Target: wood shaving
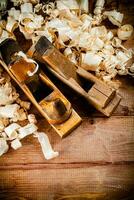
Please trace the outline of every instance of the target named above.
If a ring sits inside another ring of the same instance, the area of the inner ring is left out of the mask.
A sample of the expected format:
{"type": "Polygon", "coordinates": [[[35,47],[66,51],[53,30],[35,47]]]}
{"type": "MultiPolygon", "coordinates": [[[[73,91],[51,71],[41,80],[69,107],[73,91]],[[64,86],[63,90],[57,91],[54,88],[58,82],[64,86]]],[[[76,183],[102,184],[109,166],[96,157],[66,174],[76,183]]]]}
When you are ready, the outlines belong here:
{"type": "Polygon", "coordinates": [[[22,147],[22,145],[19,139],[16,139],[11,142],[11,147],[15,150],[16,150],[22,147]]]}
{"type": "Polygon", "coordinates": [[[115,11],[117,10],[111,10],[113,11],[108,11],[104,12],[104,15],[108,17],[109,21],[113,22],[111,23],[119,27],[121,26],[123,19],[124,15],[122,13],[115,11]]]}
{"type": "Polygon", "coordinates": [[[44,157],[48,160],[56,157],[60,154],[57,152],[53,151],[51,144],[50,144],[48,136],[44,133],[42,132],[37,132],[37,136],[42,149],[42,150],[44,157]]]}
{"type": "Polygon", "coordinates": [[[7,152],[9,148],[9,147],[5,139],[1,138],[0,139],[0,156],[7,152]]]}
{"type": "Polygon", "coordinates": [[[36,118],[34,114],[29,114],[28,117],[29,124],[30,123],[36,124],[37,122],[36,118]]]}
{"type": "MultiPolygon", "coordinates": [[[[38,123],[34,114],[28,114],[27,112],[30,108],[31,103],[26,101],[21,100],[18,93],[16,91],[14,87],[12,86],[10,78],[0,66],[0,117],[0,156],[1,156],[8,151],[9,148],[9,144],[14,150],[20,149],[18,148],[22,147],[22,143],[19,141],[26,137],[30,135],[34,135],[38,133],[37,132],[38,127],[34,124],[38,123]],[[22,126],[18,123],[25,120],[29,121],[27,122],[26,126],[22,126]]],[[[57,155],[55,154],[50,154],[52,155],[48,155],[49,159],[57,155]]],[[[33,62],[33,60],[26,60],[29,62],[33,62]]]]}
{"type": "Polygon", "coordinates": [[[31,123],[29,124],[28,124],[25,126],[18,129],[19,135],[19,139],[23,139],[23,138],[36,132],[38,128],[35,124],[31,123]]]}
{"type": "Polygon", "coordinates": [[[23,109],[28,110],[30,109],[31,103],[27,101],[23,101],[19,98],[16,99],[16,103],[18,103],[23,109]]]}
{"type": "MultiPolygon", "coordinates": [[[[128,67],[128,63],[133,57],[134,52],[133,49],[126,49],[123,45],[122,41],[130,38],[133,32],[133,27],[130,25],[122,25],[124,15],[116,10],[106,11],[105,8],[105,0],[97,0],[95,4],[94,14],[89,13],[87,0],[82,1],[72,0],[56,0],[55,2],[43,3],[38,0],[12,0],[14,7],[8,11],[7,20],[0,19],[0,43],[9,38],[15,38],[13,31],[17,26],[21,32],[22,32],[26,39],[31,39],[33,44],[35,44],[41,36],[46,36],[50,42],[58,48],[67,58],[78,66],[82,67],[89,71],[93,71],[96,76],[109,84],[115,78],[117,74],[121,75],[125,75],[129,74],[134,76],[134,68],[133,64],[128,67]],[[105,25],[100,24],[107,18],[112,24],[117,26],[116,34],[112,34],[112,30],[108,30],[105,25]]],[[[0,156],[8,150],[8,146],[5,140],[7,139],[5,133],[3,132],[6,126],[13,122],[17,122],[28,118],[29,122],[26,126],[17,130],[17,134],[22,136],[13,142],[11,146],[15,149],[19,148],[20,144],[19,140],[28,135],[33,134],[37,131],[36,120],[33,115],[28,115],[27,110],[29,110],[30,104],[19,99],[19,96],[12,86],[9,80],[5,80],[5,77],[1,75],[3,72],[0,71],[0,92],[1,97],[0,102],[0,132],[1,130],[0,156]]],[[[43,151],[44,154],[47,159],[58,155],[58,152],[48,155],[43,151]]],[[[43,140],[45,136],[41,133],[39,138],[43,140]]],[[[48,147],[50,147],[48,142],[48,138],[46,139],[48,147]]]]}
{"type": "Polygon", "coordinates": [[[80,12],[87,13],[89,12],[89,0],[83,0],[79,2],[81,3],[80,4],[79,9],[82,11],[80,12]]]}
{"type": "Polygon", "coordinates": [[[129,24],[126,24],[122,26],[118,29],[117,34],[119,38],[119,39],[124,40],[126,40],[130,38],[133,32],[133,26],[129,24]]]}
{"type": "Polygon", "coordinates": [[[9,138],[10,139],[12,140],[13,139],[17,138],[17,131],[20,127],[20,125],[16,123],[13,123],[11,124],[4,129],[4,131],[7,135],[9,138]]]}
{"type": "Polygon", "coordinates": [[[1,96],[0,101],[0,106],[4,105],[8,105],[9,104],[14,103],[19,96],[18,92],[17,94],[10,82],[8,82],[4,83],[5,80],[3,79],[4,80],[0,79],[2,80],[0,86],[0,98],[1,96]]]}
{"type": "Polygon", "coordinates": [[[105,0],[97,0],[96,3],[94,11],[95,16],[96,15],[100,15],[102,12],[104,6],[105,0]]]}
{"type": "Polygon", "coordinates": [[[8,118],[1,118],[0,116],[0,133],[4,131],[4,128],[8,126],[9,124],[10,123],[8,118]]]}
{"type": "MultiPolygon", "coordinates": [[[[14,26],[18,25],[20,30],[24,35],[26,39],[31,39],[34,45],[41,36],[46,36],[51,43],[52,43],[60,50],[65,49],[62,51],[67,58],[78,66],[82,66],[85,68],[84,63],[81,63],[81,58],[83,58],[83,50],[85,54],[89,53],[94,54],[101,57],[102,62],[101,62],[93,69],[90,65],[90,60],[86,61],[86,69],[90,71],[94,71],[96,76],[107,82],[113,80],[117,74],[122,75],[131,73],[128,69],[127,62],[123,62],[123,66],[119,58],[118,61],[118,50],[125,54],[130,54],[129,50],[125,48],[122,44],[122,40],[127,39],[132,35],[133,29],[132,25],[123,25],[122,27],[123,14],[115,10],[107,11],[106,12],[104,8],[105,4],[105,0],[97,0],[95,5],[94,14],[89,13],[87,0],[82,1],[72,0],[67,1],[65,0],[56,0],[55,2],[51,2],[42,4],[40,1],[20,0],[12,0],[14,6],[18,6],[18,8],[11,8],[8,12],[8,19],[4,27],[0,26],[0,42],[14,34],[13,33],[14,26]],[[101,22],[107,18],[115,25],[120,27],[117,31],[117,35],[113,35],[112,31],[108,30],[104,25],[102,27],[101,22]],[[37,14],[41,12],[45,14],[45,17],[39,14],[37,14]],[[113,54],[116,61],[113,63],[113,54]],[[71,51],[74,47],[76,50],[71,51]]],[[[133,53],[131,53],[130,60],[133,56],[133,53]]]]}

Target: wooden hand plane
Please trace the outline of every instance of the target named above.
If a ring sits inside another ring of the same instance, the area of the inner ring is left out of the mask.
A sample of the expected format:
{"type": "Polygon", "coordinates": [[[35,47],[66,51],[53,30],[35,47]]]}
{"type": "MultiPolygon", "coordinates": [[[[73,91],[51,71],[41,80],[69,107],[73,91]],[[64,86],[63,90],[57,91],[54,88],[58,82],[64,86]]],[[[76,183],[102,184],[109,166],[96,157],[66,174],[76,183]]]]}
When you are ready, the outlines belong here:
{"type": "Polygon", "coordinates": [[[81,119],[77,113],[72,108],[71,104],[59,90],[51,81],[40,68],[36,62],[30,58],[29,58],[24,54],[15,40],[11,39],[7,39],[2,43],[0,45],[0,50],[2,57],[4,61],[0,60],[0,63],[5,69],[8,73],[20,87],[27,96],[29,99],[36,107],[39,111],[46,119],[49,123],[62,138],[66,135],[79,125],[81,121],[81,119]]]}
{"type": "Polygon", "coordinates": [[[30,56],[41,62],[45,63],[49,70],[57,77],[66,84],[73,89],[78,93],[87,99],[88,102],[90,103],[97,109],[104,114],[104,115],[109,116],[111,115],[118,105],[121,99],[121,98],[118,94],[117,96],[116,90],[110,87],[105,83],[93,75],[82,68],[75,65],[71,62],[61,53],[51,44],[47,38],[43,36],[38,41],[35,46],[31,46],[33,47],[28,51],[29,56],[30,56]]]}

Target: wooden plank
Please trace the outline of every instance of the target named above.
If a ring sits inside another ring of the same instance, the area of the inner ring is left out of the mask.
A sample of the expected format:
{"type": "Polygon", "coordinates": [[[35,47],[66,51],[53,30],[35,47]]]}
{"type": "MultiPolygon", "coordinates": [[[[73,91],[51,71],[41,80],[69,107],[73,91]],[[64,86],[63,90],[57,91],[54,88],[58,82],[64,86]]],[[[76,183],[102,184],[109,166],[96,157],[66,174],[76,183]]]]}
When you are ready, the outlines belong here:
{"type": "MultiPolygon", "coordinates": [[[[65,195],[75,194],[94,193],[101,193],[106,197],[96,199],[106,200],[104,199],[111,200],[109,199],[119,200],[126,196],[129,196],[131,191],[133,191],[134,187],[134,165],[116,165],[114,166],[110,165],[107,166],[95,166],[84,168],[75,168],[70,169],[66,168],[62,169],[48,169],[50,168],[44,169],[42,168],[30,170],[24,170],[20,169],[12,170],[0,170],[0,199],[3,200],[7,199],[10,200],[18,199],[21,200],[57,200],[61,197],[65,195]]],[[[71,200],[70,198],[66,200],[71,200]]],[[[77,200],[80,198],[76,198],[77,200]]]]}
{"type": "Polygon", "coordinates": [[[50,161],[46,161],[43,156],[40,146],[36,138],[30,137],[25,138],[27,139],[22,140],[23,147],[15,151],[10,149],[8,153],[1,157],[0,162],[0,166],[16,164],[26,164],[33,163],[31,164],[42,163],[83,163],[81,162],[88,163],[102,163],[109,162],[111,163],[127,161],[134,161],[134,117],[112,117],[108,119],[106,118],[91,119],[93,118],[85,119],[83,122],[75,131],[66,138],[62,139],[58,136],[46,122],[45,120],[40,120],[39,125],[39,130],[47,133],[49,137],[54,150],[59,151],[60,155],[59,157],[54,159],[50,161]]]}

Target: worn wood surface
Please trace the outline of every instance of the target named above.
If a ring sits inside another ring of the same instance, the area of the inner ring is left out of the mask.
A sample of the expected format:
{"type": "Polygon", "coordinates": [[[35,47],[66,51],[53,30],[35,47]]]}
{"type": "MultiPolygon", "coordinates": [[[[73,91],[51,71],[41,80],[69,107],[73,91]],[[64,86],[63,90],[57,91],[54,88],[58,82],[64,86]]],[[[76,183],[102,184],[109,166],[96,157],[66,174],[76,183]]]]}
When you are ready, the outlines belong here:
{"type": "Polygon", "coordinates": [[[103,199],[110,199],[114,200],[127,199],[128,195],[133,200],[134,180],[134,116],[133,112],[134,108],[134,103],[133,82],[127,79],[122,79],[123,84],[120,90],[123,97],[121,104],[118,109],[111,118],[107,118],[100,115],[99,113],[92,110],[92,114],[90,117],[90,109],[84,113],[87,108],[85,104],[81,106],[82,102],[78,102],[78,97],[74,98],[73,105],[77,104],[76,109],[83,118],[83,123],[71,134],[67,138],[62,139],[58,136],[46,121],[39,116],[39,130],[47,132],[54,149],[60,152],[60,156],[50,161],[46,161],[43,156],[40,146],[36,138],[30,137],[23,140],[23,147],[16,151],[10,149],[9,152],[0,158],[0,199],[39,200],[57,199],[65,195],[73,194],[94,193],[100,193],[104,195],[103,199]]]}
{"type": "MultiPolygon", "coordinates": [[[[111,118],[107,118],[102,115],[71,91],[54,78],[55,82],[59,88],[64,88],[63,92],[73,105],[73,106],[83,119],[83,123],[71,134],[67,138],[62,139],[58,136],[46,121],[42,118],[34,107],[31,109],[38,115],[39,121],[38,125],[40,131],[45,131],[48,135],[53,148],[59,152],[60,156],[50,161],[46,161],[44,158],[39,144],[37,138],[29,137],[23,140],[23,147],[16,151],[10,149],[9,152],[0,158],[0,200],[57,200],[62,199],[66,200],[79,199],[87,199],[86,197],[80,198],[65,198],[66,195],[72,195],[88,193],[99,193],[100,198],[96,198],[96,199],[111,200],[134,200],[134,79],[127,77],[121,77],[120,79],[121,85],[119,91],[118,91],[122,97],[122,101],[111,118]]],[[[119,4],[119,9],[123,11],[128,16],[124,18],[126,22],[134,24],[133,0],[122,0],[123,4],[119,4]]],[[[132,40],[127,42],[129,47],[134,45],[134,41],[132,40]]],[[[112,1],[113,9],[116,5],[114,0],[112,1]]],[[[94,200],[95,198],[89,198],[94,200]]]]}
{"type": "Polygon", "coordinates": [[[99,193],[104,195],[108,194],[106,199],[108,200],[112,199],[116,200],[123,199],[130,194],[133,189],[134,166],[125,165],[121,166],[120,165],[114,166],[109,165],[107,166],[90,166],[92,167],[86,166],[84,167],[80,165],[78,166],[73,165],[71,168],[68,168],[68,165],[64,165],[56,169],[54,165],[52,169],[49,165],[45,167],[39,166],[37,170],[35,166],[30,170],[20,168],[16,169],[5,170],[1,170],[0,175],[0,179],[2,183],[0,189],[2,190],[1,195],[1,199],[18,199],[22,200],[27,199],[38,200],[36,199],[42,200],[46,199],[53,200],[58,200],[59,197],[70,194],[95,193],[99,193]]]}

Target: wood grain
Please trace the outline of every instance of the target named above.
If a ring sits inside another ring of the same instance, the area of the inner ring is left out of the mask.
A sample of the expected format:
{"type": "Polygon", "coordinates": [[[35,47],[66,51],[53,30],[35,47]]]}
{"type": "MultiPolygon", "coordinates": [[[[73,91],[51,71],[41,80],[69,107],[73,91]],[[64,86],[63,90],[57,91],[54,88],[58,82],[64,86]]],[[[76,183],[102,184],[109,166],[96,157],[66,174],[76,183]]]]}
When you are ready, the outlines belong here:
{"type": "Polygon", "coordinates": [[[73,194],[93,193],[98,193],[105,194],[106,198],[102,198],[107,200],[111,199],[118,200],[122,199],[131,192],[134,188],[134,181],[133,183],[134,175],[134,166],[124,165],[118,165],[116,166],[111,165],[107,166],[96,166],[85,168],[75,168],[75,166],[70,169],[64,167],[64,169],[44,169],[22,170],[21,169],[15,170],[0,170],[0,183],[1,181],[0,190],[0,199],[13,199],[42,200],[55,200],[64,195],[73,194]]]}
{"type": "MultiPolygon", "coordinates": [[[[60,138],[52,129],[48,124],[45,119],[42,118],[33,106],[31,110],[39,116],[39,130],[44,131],[48,134],[51,143],[54,149],[60,152],[60,156],[50,161],[46,161],[44,158],[39,144],[37,138],[29,137],[23,140],[23,147],[15,151],[10,148],[9,152],[0,158],[0,200],[58,200],[66,195],[74,194],[95,193],[101,193],[104,197],[95,199],[108,200],[134,200],[134,79],[127,77],[120,77],[121,87],[120,85],[119,93],[122,97],[122,101],[111,118],[106,118],[74,93],[54,78],[52,79],[58,87],[59,89],[62,88],[63,92],[83,119],[83,124],[70,135],[62,140],[60,138]]],[[[134,5],[133,0],[123,0],[119,1],[111,0],[107,0],[107,7],[117,8],[125,14],[125,18],[123,23],[130,23],[134,24],[134,5]]],[[[126,46],[133,47],[134,45],[134,38],[126,42],[126,46]]],[[[77,198],[77,200],[87,200],[84,198],[77,198]]],[[[63,200],[74,200],[74,198],[66,199],[63,200]]]]}
{"type": "Polygon", "coordinates": [[[102,118],[94,119],[90,118],[84,120],[80,127],[75,130],[72,134],[65,138],[61,140],[61,139],[52,129],[48,124],[48,127],[44,120],[40,120],[39,126],[41,131],[45,131],[48,135],[50,139],[52,145],[55,150],[60,152],[60,156],[50,161],[46,161],[44,158],[39,144],[37,138],[33,138],[32,136],[27,138],[22,141],[23,147],[17,151],[11,150],[0,159],[0,168],[4,166],[10,165],[14,165],[18,164],[27,165],[31,163],[33,164],[56,163],[98,163],[102,164],[106,162],[112,163],[121,162],[127,162],[134,161],[134,134],[133,130],[134,126],[134,117],[111,117],[110,119],[102,118]]]}

